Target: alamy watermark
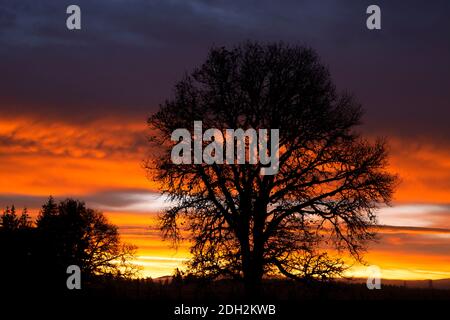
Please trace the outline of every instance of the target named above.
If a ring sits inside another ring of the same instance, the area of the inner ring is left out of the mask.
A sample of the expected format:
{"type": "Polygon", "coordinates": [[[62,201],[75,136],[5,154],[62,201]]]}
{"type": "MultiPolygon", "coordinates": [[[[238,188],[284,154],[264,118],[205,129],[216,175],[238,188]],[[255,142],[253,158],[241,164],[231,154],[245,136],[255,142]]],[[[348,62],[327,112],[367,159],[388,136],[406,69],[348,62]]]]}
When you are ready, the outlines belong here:
{"type": "Polygon", "coordinates": [[[70,15],[66,18],[66,26],[68,30],[81,30],[81,10],[79,6],[77,5],[69,5],[66,10],[66,13],[70,15]]]}
{"type": "Polygon", "coordinates": [[[209,164],[255,164],[260,163],[262,166],[260,170],[260,175],[273,175],[277,173],[279,169],[279,129],[270,129],[270,135],[268,129],[258,129],[258,131],[252,128],[246,130],[240,129],[225,129],[224,133],[220,130],[216,128],[210,128],[203,132],[203,126],[202,121],[194,121],[193,138],[189,129],[181,128],[175,129],[171,135],[171,140],[179,142],[172,148],[171,155],[171,159],[174,164],[200,164],[204,163],[209,164]],[[203,148],[204,141],[211,142],[203,148]]]}
{"type": "Polygon", "coordinates": [[[75,265],[70,265],[69,267],[68,265],[66,272],[69,276],[66,281],[66,285],[69,290],[73,290],[75,289],[80,290],[81,288],[81,270],[79,266],[75,265]]]}
{"type": "Polygon", "coordinates": [[[381,289],[381,270],[378,266],[374,265],[372,265],[367,268],[367,270],[369,274],[366,284],[368,289],[371,290],[377,289],[381,289]]]}

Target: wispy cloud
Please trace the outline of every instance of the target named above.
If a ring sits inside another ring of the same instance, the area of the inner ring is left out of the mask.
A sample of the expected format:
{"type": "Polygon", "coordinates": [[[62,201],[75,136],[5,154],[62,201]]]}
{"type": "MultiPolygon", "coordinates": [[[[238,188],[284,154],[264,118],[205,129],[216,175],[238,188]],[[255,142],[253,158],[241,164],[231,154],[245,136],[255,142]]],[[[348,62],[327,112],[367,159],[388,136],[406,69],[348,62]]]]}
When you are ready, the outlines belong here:
{"type": "Polygon", "coordinates": [[[383,208],[378,212],[379,222],[380,225],[399,226],[417,227],[428,228],[450,228],[450,205],[446,204],[418,204],[412,203],[410,204],[406,204],[394,205],[393,207],[383,208]]]}

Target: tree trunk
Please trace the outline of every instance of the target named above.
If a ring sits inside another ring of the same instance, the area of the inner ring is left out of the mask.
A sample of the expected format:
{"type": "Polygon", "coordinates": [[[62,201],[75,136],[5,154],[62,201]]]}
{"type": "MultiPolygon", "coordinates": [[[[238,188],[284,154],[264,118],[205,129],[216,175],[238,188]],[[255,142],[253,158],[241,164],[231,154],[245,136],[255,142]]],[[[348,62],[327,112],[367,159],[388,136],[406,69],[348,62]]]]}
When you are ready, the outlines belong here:
{"type": "Polygon", "coordinates": [[[256,257],[255,254],[257,252],[250,252],[247,256],[243,256],[243,264],[244,282],[245,294],[247,298],[252,299],[257,299],[261,296],[263,269],[262,260],[256,257]]]}
{"type": "MultiPolygon", "coordinates": [[[[263,269],[263,250],[264,246],[262,240],[262,231],[263,225],[259,219],[253,227],[252,231],[250,227],[250,214],[242,214],[243,220],[241,224],[240,235],[241,235],[240,239],[242,259],[242,265],[244,281],[245,294],[248,299],[257,299],[261,296],[263,269]],[[251,245],[249,235],[251,231],[253,234],[253,246],[251,245]]],[[[248,209],[243,212],[251,212],[250,206],[252,205],[248,204],[248,209]]]]}
{"type": "Polygon", "coordinates": [[[262,279],[264,272],[264,243],[263,236],[264,218],[263,220],[264,215],[260,215],[254,214],[253,239],[253,249],[251,252],[247,272],[244,276],[247,297],[251,297],[252,299],[256,299],[261,298],[262,294],[262,279]]]}

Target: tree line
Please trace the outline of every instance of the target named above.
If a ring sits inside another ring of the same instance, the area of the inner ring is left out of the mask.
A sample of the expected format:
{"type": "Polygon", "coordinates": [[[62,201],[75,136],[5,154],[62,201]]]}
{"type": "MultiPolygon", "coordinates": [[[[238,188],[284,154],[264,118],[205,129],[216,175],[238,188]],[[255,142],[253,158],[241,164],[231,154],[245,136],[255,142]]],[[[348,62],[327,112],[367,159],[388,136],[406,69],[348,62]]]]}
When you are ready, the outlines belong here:
{"type": "Polygon", "coordinates": [[[0,255],[2,259],[0,266],[0,283],[2,288],[19,288],[42,287],[56,289],[65,288],[67,275],[66,270],[69,265],[77,265],[81,269],[83,280],[88,281],[96,277],[101,276],[128,278],[136,274],[139,269],[129,261],[135,256],[136,247],[132,245],[121,242],[117,226],[110,223],[103,213],[87,207],[84,202],[72,199],[56,202],[52,196],[42,206],[36,221],[32,220],[26,208],[19,214],[14,205],[3,210],[0,219],[0,255]]]}

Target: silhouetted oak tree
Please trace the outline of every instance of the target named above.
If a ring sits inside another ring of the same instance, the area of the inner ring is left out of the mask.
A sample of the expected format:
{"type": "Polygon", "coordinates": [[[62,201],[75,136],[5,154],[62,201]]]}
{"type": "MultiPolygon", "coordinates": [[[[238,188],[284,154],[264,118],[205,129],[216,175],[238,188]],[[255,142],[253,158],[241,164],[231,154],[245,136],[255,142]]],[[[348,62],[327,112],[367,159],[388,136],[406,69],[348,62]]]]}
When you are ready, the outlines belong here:
{"type": "Polygon", "coordinates": [[[210,51],[205,63],[177,84],[174,97],[164,103],[148,121],[153,133],[151,140],[159,148],[149,160],[147,166],[150,176],[161,183],[162,190],[173,202],[173,206],[161,216],[164,235],[178,241],[184,228],[190,229],[193,237],[192,259],[189,265],[192,272],[208,276],[227,275],[244,279],[248,289],[257,287],[265,273],[278,273],[294,279],[314,278],[325,279],[340,273],[345,268],[342,261],[332,259],[327,252],[331,245],[339,250],[346,250],[358,260],[367,240],[374,238],[371,226],[376,223],[375,211],[379,205],[390,201],[396,178],[386,170],[387,154],[385,144],[381,139],[371,142],[362,138],[355,130],[362,116],[361,108],[351,95],[337,92],[327,69],[312,49],[282,44],[268,44],[247,43],[230,49],[216,47],[210,51]],[[202,120],[204,128],[280,129],[280,167],[277,175],[260,175],[261,164],[208,164],[176,165],[171,162],[170,153],[173,143],[170,139],[172,131],[178,128],[192,129],[194,120],[202,120]]]}

